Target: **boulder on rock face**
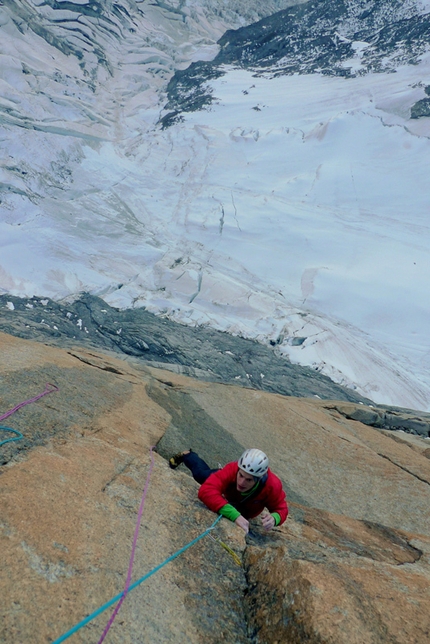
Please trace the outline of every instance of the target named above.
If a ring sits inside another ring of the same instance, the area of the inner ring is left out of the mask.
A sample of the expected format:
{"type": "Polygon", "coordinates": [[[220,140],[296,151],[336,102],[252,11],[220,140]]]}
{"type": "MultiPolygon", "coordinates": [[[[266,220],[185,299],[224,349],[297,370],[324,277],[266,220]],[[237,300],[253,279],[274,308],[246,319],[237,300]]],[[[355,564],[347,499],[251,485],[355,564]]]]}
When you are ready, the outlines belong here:
{"type": "Polygon", "coordinates": [[[374,427],[395,430],[402,430],[409,433],[426,437],[430,437],[430,414],[425,412],[418,412],[405,409],[374,405],[371,407],[364,405],[346,402],[339,402],[334,405],[329,403],[326,408],[333,408],[346,417],[374,427]]]}
{"type": "MultiPolygon", "coordinates": [[[[0,415],[42,391],[48,381],[60,389],[11,414],[4,422],[24,435],[24,439],[2,445],[0,543],[2,556],[0,642],[52,642],[122,591],[126,578],[138,510],[148,473],[152,471],[137,544],[132,581],[136,581],[207,530],[216,517],[197,500],[197,486],[183,465],[173,472],[165,459],[172,452],[192,446],[213,466],[238,458],[245,447],[260,447],[269,454],[272,469],[281,477],[288,494],[291,513],[285,524],[266,534],[256,518],[249,538],[236,526],[223,518],[212,532],[215,540],[206,535],[128,594],[108,635],[109,643],[253,643],[297,642],[353,644],[421,644],[429,638],[429,503],[430,463],[425,453],[428,441],[413,435],[414,443],[398,442],[396,433],[376,429],[345,417],[336,408],[337,404],[194,380],[182,375],[119,359],[117,355],[75,347],[65,350],[0,334],[0,415]],[[243,562],[242,568],[218,541],[222,540],[243,562]],[[157,444],[153,465],[150,448],[157,444]]],[[[114,606],[110,607],[73,635],[72,642],[98,641],[114,606]]]]}
{"type": "Polygon", "coordinates": [[[344,405],[340,404],[336,405],[336,409],[347,418],[358,421],[367,425],[377,426],[381,426],[382,422],[382,415],[377,412],[373,407],[354,405],[356,404],[344,405]]]}

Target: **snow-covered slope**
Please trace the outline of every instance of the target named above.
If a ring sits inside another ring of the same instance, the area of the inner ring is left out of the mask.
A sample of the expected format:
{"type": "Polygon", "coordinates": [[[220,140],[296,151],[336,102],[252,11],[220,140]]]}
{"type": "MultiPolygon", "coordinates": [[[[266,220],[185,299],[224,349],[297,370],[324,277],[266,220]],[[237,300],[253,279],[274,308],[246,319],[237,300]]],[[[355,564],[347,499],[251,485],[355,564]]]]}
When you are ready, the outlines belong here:
{"type": "Polygon", "coordinates": [[[266,4],[266,20],[224,36],[218,47],[215,42],[228,27],[238,27],[260,17],[257,3],[229,3],[227,13],[218,16],[222,2],[132,3],[4,2],[0,10],[0,90],[1,159],[0,285],[4,293],[62,298],[88,289],[118,307],[141,306],[183,322],[204,324],[267,341],[294,361],[312,366],[380,403],[430,409],[430,354],[427,337],[429,309],[429,198],[430,118],[426,115],[430,70],[428,2],[306,2],[270,17],[270,12],[287,7],[291,2],[266,4]],[[171,81],[167,100],[163,94],[175,68],[185,70],[171,81]],[[187,70],[190,61],[206,60],[187,70]]]}

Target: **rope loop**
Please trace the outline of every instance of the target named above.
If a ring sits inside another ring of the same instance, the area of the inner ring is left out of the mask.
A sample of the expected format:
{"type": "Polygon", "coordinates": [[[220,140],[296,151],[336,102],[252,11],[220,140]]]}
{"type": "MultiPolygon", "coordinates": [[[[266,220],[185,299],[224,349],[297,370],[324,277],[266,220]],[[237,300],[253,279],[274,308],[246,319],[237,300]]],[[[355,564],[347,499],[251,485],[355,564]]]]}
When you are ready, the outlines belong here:
{"type": "Polygon", "coordinates": [[[0,441],[0,446],[6,443],[19,440],[24,438],[23,434],[20,432],[9,427],[3,426],[0,425],[0,430],[12,432],[18,436],[7,438],[6,440],[0,441]]]}
{"type": "MultiPolygon", "coordinates": [[[[36,396],[30,399],[24,401],[20,403],[10,410],[6,412],[0,416],[0,421],[5,419],[10,416],[23,406],[30,404],[36,401],[46,395],[60,390],[56,385],[51,383],[47,383],[44,391],[36,396]]],[[[20,432],[11,428],[3,426],[0,426],[0,430],[9,431],[14,433],[18,436],[9,438],[0,442],[0,446],[4,444],[12,441],[16,441],[24,438],[23,434],[20,432]]]]}

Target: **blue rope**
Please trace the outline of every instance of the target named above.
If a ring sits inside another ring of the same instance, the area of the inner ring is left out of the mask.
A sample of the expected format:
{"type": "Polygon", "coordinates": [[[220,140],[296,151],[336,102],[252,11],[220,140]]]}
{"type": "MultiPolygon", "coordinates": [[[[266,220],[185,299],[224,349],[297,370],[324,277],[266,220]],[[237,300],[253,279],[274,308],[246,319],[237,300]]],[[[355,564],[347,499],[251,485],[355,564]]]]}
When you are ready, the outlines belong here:
{"type": "MultiPolygon", "coordinates": [[[[129,586],[128,593],[138,586],[168,563],[173,560],[209,533],[220,520],[223,516],[219,516],[209,528],[207,529],[200,535],[176,552],[135,582],[129,586]]],[[[76,625],[53,642],[51,644],[59,644],[64,641],[115,603],[121,599],[124,591],[114,597],[76,625]]]]}
{"type": "Polygon", "coordinates": [[[8,427],[4,426],[0,426],[0,430],[9,431],[14,433],[18,436],[9,438],[0,442],[0,446],[4,444],[12,441],[16,441],[24,438],[22,434],[18,431],[8,427]]]}

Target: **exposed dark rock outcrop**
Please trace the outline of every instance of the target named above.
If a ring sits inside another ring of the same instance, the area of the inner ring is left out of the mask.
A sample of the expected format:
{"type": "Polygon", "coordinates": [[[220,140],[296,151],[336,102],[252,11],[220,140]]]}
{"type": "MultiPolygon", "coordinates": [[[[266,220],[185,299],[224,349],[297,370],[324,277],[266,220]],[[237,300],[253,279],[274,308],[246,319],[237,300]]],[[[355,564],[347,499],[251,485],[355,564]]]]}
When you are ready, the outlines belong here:
{"type": "Polygon", "coordinates": [[[420,14],[410,2],[408,6],[401,0],[390,2],[369,1],[364,6],[357,2],[332,0],[319,0],[289,8],[242,29],[226,32],[219,42],[221,51],[214,63],[238,65],[245,68],[273,69],[277,67],[276,74],[307,73],[319,72],[331,75],[349,76],[353,73],[346,63],[355,55],[355,42],[367,43],[362,55],[362,68],[360,74],[383,71],[394,71],[397,65],[414,63],[424,52],[430,31],[429,17],[420,14]]]}
{"type": "MultiPolygon", "coordinates": [[[[411,111],[411,118],[416,119],[423,117],[430,117],[430,98],[424,98],[419,101],[412,106],[411,111]]],[[[425,86],[425,93],[430,97],[430,86],[425,86]]]]}
{"type": "Polygon", "coordinates": [[[203,379],[245,386],[288,395],[371,402],[355,392],[336,384],[327,377],[309,368],[291,364],[287,359],[277,357],[272,348],[248,339],[233,336],[204,327],[189,327],[150,313],[143,309],[117,310],[95,296],[84,295],[71,303],[55,302],[46,298],[19,298],[8,296],[0,296],[0,330],[24,338],[40,340],[61,346],[83,345],[112,350],[124,355],[162,365],[203,379]]]}

